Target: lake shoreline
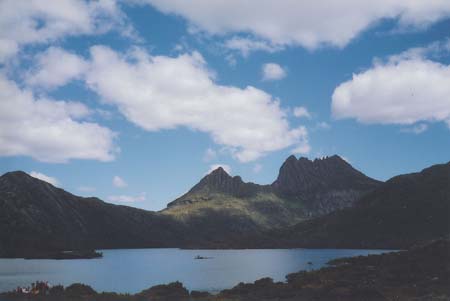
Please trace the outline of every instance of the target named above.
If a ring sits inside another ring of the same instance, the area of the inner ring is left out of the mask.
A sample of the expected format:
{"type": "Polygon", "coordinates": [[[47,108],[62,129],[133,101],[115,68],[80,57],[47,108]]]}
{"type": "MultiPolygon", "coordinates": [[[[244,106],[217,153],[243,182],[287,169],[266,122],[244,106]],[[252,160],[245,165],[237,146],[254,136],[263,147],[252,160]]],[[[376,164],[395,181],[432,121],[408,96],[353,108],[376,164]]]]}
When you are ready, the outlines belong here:
{"type": "Polygon", "coordinates": [[[362,256],[333,260],[334,266],[326,267],[312,271],[303,271],[286,275],[286,282],[275,282],[270,278],[263,278],[251,283],[240,283],[232,288],[223,290],[214,295],[207,292],[189,291],[179,282],[175,282],[165,285],[157,285],[133,295],[112,293],[98,293],[90,287],[82,284],[75,284],[67,287],[57,286],[51,288],[45,294],[32,296],[14,292],[0,294],[0,301],[6,300],[10,301],[35,300],[49,301],[58,300],[138,301],[145,300],[170,300],[174,301],[201,300],[207,301],[232,300],[334,300],[338,299],[353,300],[388,300],[395,296],[399,300],[407,300],[415,298],[447,300],[450,296],[450,263],[449,258],[450,240],[440,240],[406,251],[394,252],[377,255],[362,256]]]}
{"type": "Polygon", "coordinates": [[[343,248],[323,247],[325,248],[317,247],[296,247],[284,248],[282,247],[266,248],[200,248],[159,247],[139,247],[137,248],[99,248],[96,250],[83,250],[55,251],[29,251],[26,253],[21,252],[17,253],[12,253],[0,254],[0,259],[18,259],[37,260],[41,259],[46,260],[94,259],[102,258],[103,256],[102,251],[140,250],[160,250],[167,249],[193,251],[197,250],[200,251],[218,251],[222,250],[229,251],[263,250],[341,250],[350,251],[369,250],[387,252],[401,251],[399,249],[393,248],[365,248],[361,247],[355,248],[343,248]]]}
{"type": "Polygon", "coordinates": [[[0,259],[17,259],[36,260],[40,259],[45,260],[65,260],[88,259],[96,259],[104,257],[102,253],[95,250],[71,250],[69,251],[37,251],[33,252],[29,251],[25,253],[15,254],[7,254],[0,257],[0,259]]]}

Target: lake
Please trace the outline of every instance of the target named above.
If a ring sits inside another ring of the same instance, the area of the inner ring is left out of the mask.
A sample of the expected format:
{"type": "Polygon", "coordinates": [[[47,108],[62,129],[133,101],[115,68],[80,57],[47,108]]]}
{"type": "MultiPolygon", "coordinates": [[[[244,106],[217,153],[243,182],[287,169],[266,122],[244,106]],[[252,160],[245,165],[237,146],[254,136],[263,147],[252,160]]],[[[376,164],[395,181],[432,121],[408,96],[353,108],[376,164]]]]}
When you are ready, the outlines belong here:
{"type": "Polygon", "coordinates": [[[264,277],[270,277],[277,281],[284,281],[287,274],[301,270],[307,270],[324,266],[328,261],[334,258],[382,253],[387,251],[379,250],[309,249],[225,250],[191,250],[169,249],[133,249],[131,250],[103,250],[104,258],[87,260],[44,260],[0,259],[0,292],[11,290],[19,286],[27,286],[38,280],[49,281],[51,285],[58,284],[67,285],[78,282],[90,285],[97,291],[109,291],[135,293],[158,284],[165,284],[175,281],[180,281],[190,290],[199,290],[215,292],[232,287],[240,282],[251,282],[264,277]],[[212,258],[208,259],[193,259],[198,255],[212,258]]]}

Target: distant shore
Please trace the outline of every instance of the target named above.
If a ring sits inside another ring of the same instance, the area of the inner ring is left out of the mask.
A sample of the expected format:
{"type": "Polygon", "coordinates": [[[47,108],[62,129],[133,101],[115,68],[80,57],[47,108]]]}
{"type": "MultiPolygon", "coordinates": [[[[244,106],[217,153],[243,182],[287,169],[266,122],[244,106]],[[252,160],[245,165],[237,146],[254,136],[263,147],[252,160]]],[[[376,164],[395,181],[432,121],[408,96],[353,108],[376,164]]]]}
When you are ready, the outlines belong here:
{"type": "Polygon", "coordinates": [[[69,251],[36,251],[32,252],[30,251],[26,252],[12,253],[0,254],[0,258],[21,258],[30,260],[33,259],[50,259],[59,260],[82,259],[94,259],[103,257],[103,253],[93,250],[73,250],[69,251]]]}
{"type": "Polygon", "coordinates": [[[250,300],[270,301],[281,300],[285,301],[302,300],[346,300],[350,301],[363,300],[450,300],[450,240],[438,240],[406,251],[394,252],[377,255],[362,256],[338,259],[331,262],[332,266],[313,271],[303,271],[287,275],[286,282],[275,282],[269,278],[264,278],[249,284],[240,283],[233,288],[224,290],[215,295],[206,292],[194,291],[189,291],[179,282],[155,286],[133,295],[108,292],[99,293],[87,285],[79,284],[74,284],[64,288],[59,285],[47,288],[43,291],[24,294],[21,290],[0,294],[0,301],[21,301],[29,300],[52,301],[88,301],[138,301],[151,300],[184,301],[195,300],[199,301],[250,300]]]}

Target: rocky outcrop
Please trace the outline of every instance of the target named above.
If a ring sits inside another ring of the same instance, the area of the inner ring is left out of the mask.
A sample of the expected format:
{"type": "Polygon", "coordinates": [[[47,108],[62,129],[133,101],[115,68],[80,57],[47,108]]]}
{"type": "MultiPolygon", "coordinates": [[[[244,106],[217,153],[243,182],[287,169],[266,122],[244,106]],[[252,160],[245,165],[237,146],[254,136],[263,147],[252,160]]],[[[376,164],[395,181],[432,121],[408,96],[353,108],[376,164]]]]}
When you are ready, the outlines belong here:
{"type": "Polygon", "coordinates": [[[320,216],[336,210],[352,206],[354,202],[366,193],[378,187],[381,182],[368,177],[354,168],[339,156],[335,155],[333,156],[312,160],[302,157],[297,160],[295,156],[290,156],[283,164],[280,169],[278,177],[271,186],[274,192],[281,197],[296,200],[302,202],[307,209],[309,216],[320,216]]]}
{"type": "Polygon", "coordinates": [[[353,190],[370,190],[377,186],[380,182],[366,176],[362,173],[354,168],[339,156],[335,155],[333,156],[312,160],[302,157],[297,160],[295,156],[290,156],[283,164],[280,169],[278,177],[272,186],[279,194],[289,197],[295,197],[307,194],[311,194],[322,191],[340,191],[352,189],[353,190]]]}

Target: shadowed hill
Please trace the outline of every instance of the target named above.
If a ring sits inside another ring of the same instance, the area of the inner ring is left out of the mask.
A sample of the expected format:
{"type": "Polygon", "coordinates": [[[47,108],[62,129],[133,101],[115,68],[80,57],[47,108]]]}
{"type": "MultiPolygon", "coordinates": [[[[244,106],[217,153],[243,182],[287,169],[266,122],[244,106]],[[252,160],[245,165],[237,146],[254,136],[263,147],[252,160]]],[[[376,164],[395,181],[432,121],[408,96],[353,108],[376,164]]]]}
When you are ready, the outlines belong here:
{"type": "Polygon", "coordinates": [[[175,246],[183,242],[185,236],[184,229],[170,218],[151,212],[134,208],[109,204],[95,198],[84,198],[73,195],[48,183],[32,177],[23,172],[18,171],[4,174],[0,179],[0,250],[4,253],[22,253],[28,250],[51,249],[108,248],[154,247],[175,246]]]}
{"type": "Polygon", "coordinates": [[[450,235],[450,163],[430,167],[420,172],[398,176],[391,179],[372,192],[363,197],[352,207],[307,222],[301,223],[277,234],[282,240],[282,245],[309,247],[370,248],[406,248],[418,242],[450,235]]]}

